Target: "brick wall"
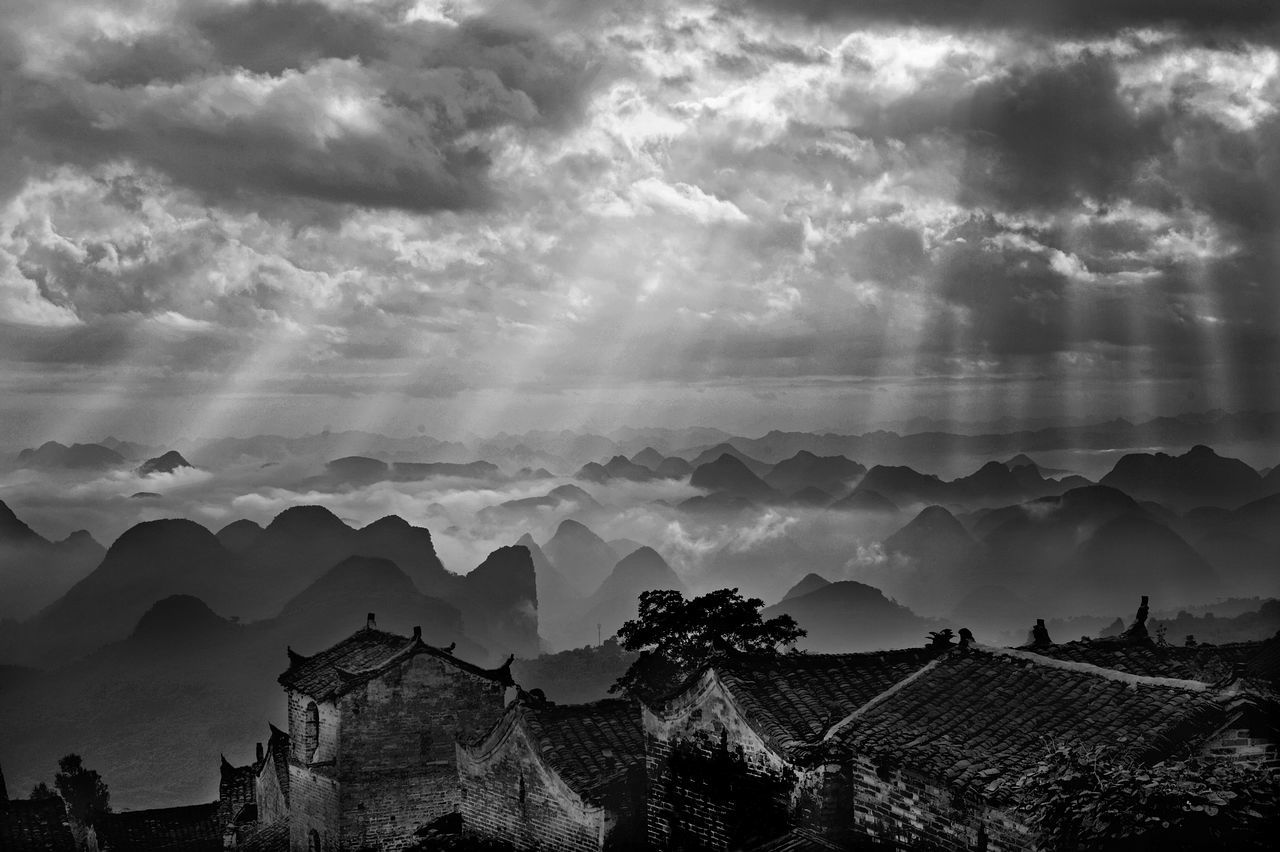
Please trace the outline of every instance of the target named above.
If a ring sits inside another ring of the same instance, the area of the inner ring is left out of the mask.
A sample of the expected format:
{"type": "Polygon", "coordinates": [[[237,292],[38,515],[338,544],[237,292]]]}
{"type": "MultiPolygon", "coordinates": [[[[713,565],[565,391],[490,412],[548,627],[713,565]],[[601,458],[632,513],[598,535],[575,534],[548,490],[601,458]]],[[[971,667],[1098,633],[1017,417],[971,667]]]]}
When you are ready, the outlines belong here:
{"type": "Polygon", "coordinates": [[[269,759],[255,780],[255,799],[257,806],[259,823],[264,826],[276,823],[288,817],[288,805],[285,800],[280,780],[277,776],[275,761],[269,759]]]}
{"type": "Polygon", "coordinates": [[[310,835],[313,830],[319,835],[322,852],[336,852],[347,847],[341,845],[338,833],[339,819],[339,787],[331,766],[307,767],[291,762],[289,767],[290,777],[290,849],[294,852],[310,852],[310,835]]]}
{"type": "Polygon", "coordinates": [[[754,732],[711,672],[662,717],[645,710],[647,800],[646,835],[652,848],[727,850],[750,840],[780,835],[796,824],[797,814],[814,811],[818,788],[812,771],[792,766],[754,732]]]}
{"type": "Polygon", "coordinates": [[[493,751],[476,759],[460,756],[458,771],[462,789],[461,807],[464,831],[467,835],[497,841],[518,850],[548,849],[569,852],[598,852],[605,847],[606,831],[616,827],[616,820],[607,820],[604,807],[586,803],[547,768],[522,727],[513,725],[503,740],[493,751]]]}
{"type": "Polygon", "coordinates": [[[316,702],[304,693],[290,690],[288,696],[290,758],[302,764],[332,762],[336,759],[341,725],[341,714],[336,704],[331,701],[316,702]],[[308,739],[309,726],[306,721],[312,704],[316,705],[319,724],[315,743],[308,739]]]}
{"type": "Polygon", "coordinates": [[[824,766],[826,806],[822,832],[842,843],[900,850],[984,850],[990,852],[1033,849],[1035,839],[1024,824],[1007,812],[990,807],[976,797],[959,795],[931,783],[927,778],[906,768],[889,767],[863,756],[856,756],[838,765],[824,766]]]}
{"type": "Polygon", "coordinates": [[[504,687],[488,679],[466,672],[449,662],[420,653],[340,698],[335,713],[341,720],[336,770],[340,786],[340,828],[344,848],[359,848],[363,843],[387,850],[403,848],[419,826],[458,809],[460,800],[454,749],[455,738],[474,736],[493,724],[504,707],[504,687]]]}

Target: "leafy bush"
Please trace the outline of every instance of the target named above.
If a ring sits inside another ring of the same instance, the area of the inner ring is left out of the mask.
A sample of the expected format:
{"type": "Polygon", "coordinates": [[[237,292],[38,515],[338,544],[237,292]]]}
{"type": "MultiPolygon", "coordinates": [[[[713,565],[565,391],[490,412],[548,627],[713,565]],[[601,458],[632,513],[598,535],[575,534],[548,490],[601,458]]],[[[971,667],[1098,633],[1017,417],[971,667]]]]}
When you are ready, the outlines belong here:
{"type": "Polygon", "coordinates": [[[1280,775],[1228,762],[1192,757],[1147,765],[1104,750],[1056,746],[1020,783],[1020,802],[1016,809],[1029,816],[1029,823],[1040,834],[1043,847],[1054,850],[1134,850],[1271,849],[1278,826],[1277,805],[1280,801],[1280,775]]]}

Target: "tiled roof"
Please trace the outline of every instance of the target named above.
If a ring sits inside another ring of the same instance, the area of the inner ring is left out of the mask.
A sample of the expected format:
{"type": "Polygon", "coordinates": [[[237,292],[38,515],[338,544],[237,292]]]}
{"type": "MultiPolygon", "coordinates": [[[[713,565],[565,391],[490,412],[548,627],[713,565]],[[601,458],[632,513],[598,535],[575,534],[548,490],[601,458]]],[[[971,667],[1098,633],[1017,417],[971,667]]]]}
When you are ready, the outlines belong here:
{"type": "Polygon", "coordinates": [[[843,654],[794,654],[727,658],[714,664],[715,672],[736,699],[738,706],[756,731],[783,754],[790,754],[794,749],[817,742],[832,725],[926,664],[938,655],[936,651],[921,648],[869,653],[843,654]]]}
{"type": "Polygon", "coordinates": [[[448,651],[425,644],[417,632],[410,638],[370,628],[364,628],[329,648],[307,658],[290,650],[290,667],[277,679],[284,686],[322,700],[338,696],[373,677],[393,664],[419,653],[425,653],[448,662],[464,671],[508,685],[512,685],[509,665],[489,670],[456,658],[448,651]]]}
{"type": "Polygon", "coordinates": [[[152,852],[156,850],[181,850],[185,852],[214,852],[222,849],[223,841],[221,828],[217,820],[218,805],[216,801],[208,804],[113,813],[104,815],[97,829],[100,849],[104,852],[152,852]]]}
{"type": "Polygon", "coordinates": [[[75,852],[75,843],[67,823],[63,801],[59,798],[37,800],[16,800],[0,803],[0,848],[6,852],[75,852]]]}
{"type": "Polygon", "coordinates": [[[236,848],[241,852],[288,852],[290,838],[289,823],[286,819],[266,826],[250,836],[236,848]]]}
{"type": "Polygon", "coordinates": [[[1021,651],[977,647],[949,652],[933,665],[861,711],[840,730],[835,740],[856,750],[921,773],[949,785],[999,793],[1037,762],[1051,740],[1082,746],[1116,747],[1136,756],[1159,755],[1191,737],[1211,733],[1227,712],[1203,683],[1124,674],[1074,662],[1058,661],[1021,651]]]}
{"type": "Polygon", "coordinates": [[[520,703],[519,708],[524,726],[537,744],[547,764],[574,790],[586,800],[596,790],[644,759],[644,739],[639,705],[623,700],[604,700],[588,704],[568,705],[520,703]]]}
{"type": "Polygon", "coordinates": [[[1231,677],[1235,664],[1246,664],[1262,650],[1264,642],[1248,642],[1190,647],[1180,646],[1162,646],[1150,641],[1135,641],[1122,637],[1072,642],[1041,647],[1025,647],[1029,651],[1050,658],[1085,663],[1138,675],[1166,677],[1213,683],[1231,677]]]}

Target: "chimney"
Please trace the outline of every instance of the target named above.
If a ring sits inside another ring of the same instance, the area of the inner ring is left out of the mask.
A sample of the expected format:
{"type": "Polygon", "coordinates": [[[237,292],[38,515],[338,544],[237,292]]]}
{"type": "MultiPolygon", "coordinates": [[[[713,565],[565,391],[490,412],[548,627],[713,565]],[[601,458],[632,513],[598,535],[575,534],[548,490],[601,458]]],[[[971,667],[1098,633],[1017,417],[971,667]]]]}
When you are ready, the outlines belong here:
{"type": "Polygon", "coordinates": [[[260,742],[256,743],[256,747],[255,751],[256,757],[256,764],[262,764],[264,757],[264,753],[263,744],[260,742]]]}
{"type": "Polygon", "coordinates": [[[371,630],[376,629],[376,622],[375,613],[371,612],[367,614],[366,629],[371,630]]]}
{"type": "Polygon", "coordinates": [[[1036,619],[1036,623],[1032,630],[1032,647],[1041,648],[1046,647],[1053,644],[1046,627],[1044,619],[1036,619]]]}
{"type": "Polygon", "coordinates": [[[413,639],[417,641],[421,641],[422,635],[422,630],[420,626],[414,626],[412,633],[413,633],[413,639]]]}

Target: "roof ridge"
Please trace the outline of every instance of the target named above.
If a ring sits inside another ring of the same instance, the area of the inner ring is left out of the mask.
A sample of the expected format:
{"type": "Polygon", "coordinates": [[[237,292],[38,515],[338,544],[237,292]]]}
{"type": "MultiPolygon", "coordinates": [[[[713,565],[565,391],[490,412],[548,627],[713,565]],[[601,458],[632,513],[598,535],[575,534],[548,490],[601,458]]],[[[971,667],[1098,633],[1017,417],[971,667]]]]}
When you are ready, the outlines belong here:
{"type": "Polygon", "coordinates": [[[1191,692],[1201,693],[1210,691],[1211,685],[1201,681],[1158,676],[1133,674],[1089,663],[1060,659],[1021,649],[973,644],[970,650],[988,653],[994,656],[1005,656],[1023,660],[1045,668],[1053,668],[1085,674],[1134,685],[1144,685],[1185,690],[1191,692]]]}
{"type": "Polygon", "coordinates": [[[823,743],[828,742],[842,729],[873,707],[881,703],[906,686],[938,666],[942,659],[950,655],[941,655],[930,661],[923,666],[858,707],[841,719],[834,723],[824,732],[819,741],[823,743]]]}

